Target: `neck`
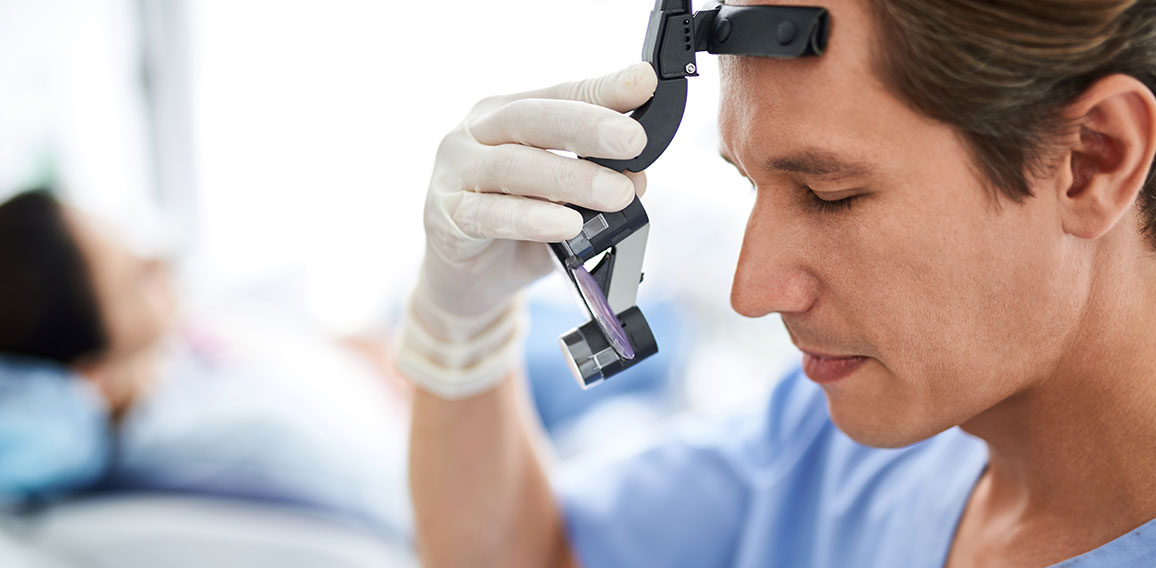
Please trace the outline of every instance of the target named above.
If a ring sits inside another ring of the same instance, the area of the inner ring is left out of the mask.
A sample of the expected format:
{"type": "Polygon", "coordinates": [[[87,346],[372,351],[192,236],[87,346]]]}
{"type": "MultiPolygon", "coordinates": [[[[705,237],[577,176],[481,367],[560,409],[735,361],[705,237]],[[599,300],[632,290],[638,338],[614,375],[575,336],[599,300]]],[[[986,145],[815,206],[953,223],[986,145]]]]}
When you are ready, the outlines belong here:
{"type": "Polygon", "coordinates": [[[159,373],[158,364],[159,352],[155,349],[145,349],[135,354],[118,357],[106,357],[79,365],[75,370],[82,376],[93,382],[97,386],[107,403],[113,423],[118,423],[137,400],[156,382],[159,373]]]}
{"type": "Polygon", "coordinates": [[[985,440],[989,448],[989,467],[972,500],[982,500],[983,510],[1016,526],[1034,523],[1038,526],[1094,527],[1116,537],[1156,516],[1156,486],[1151,473],[1156,470],[1156,350],[1156,328],[1150,321],[1156,307],[1156,270],[1147,254],[1098,263],[1093,269],[1102,285],[1093,285],[1084,314],[1062,359],[1048,375],[963,425],[963,429],[985,440]]]}

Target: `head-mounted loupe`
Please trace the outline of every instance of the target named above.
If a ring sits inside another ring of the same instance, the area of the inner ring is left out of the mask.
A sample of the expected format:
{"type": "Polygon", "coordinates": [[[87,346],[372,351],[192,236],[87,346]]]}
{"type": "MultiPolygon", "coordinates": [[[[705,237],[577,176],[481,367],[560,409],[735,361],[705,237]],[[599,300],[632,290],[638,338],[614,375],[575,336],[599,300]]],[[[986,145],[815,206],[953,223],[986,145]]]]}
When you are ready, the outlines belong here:
{"type": "MultiPolygon", "coordinates": [[[[653,163],[669,146],[682,120],[687,98],[687,77],[697,76],[696,52],[719,54],[787,58],[821,54],[826,46],[829,16],[825,8],[789,6],[728,6],[716,0],[708,3],[702,10],[692,14],[690,0],[657,0],[647,29],[642,58],[654,67],[659,80],[653,98],[630,115],[644,126],[649,141],[641,155],[629,160],[586,159],[617,171],[640,172],[653,163]]],[[[562,335],[559,341],[575,376],[582,388],[593,386],[659,352],[652,331],[635,303],[650,220],[637,197],[625,210],[608,214],[571,205],[581,214],[584,222],[581,234],[567,241],[550,244],[561,268],[578,292],[591,321],[562,335]],[[593,269],[587,270],[586,263],[602,255],[593,269]]]]}

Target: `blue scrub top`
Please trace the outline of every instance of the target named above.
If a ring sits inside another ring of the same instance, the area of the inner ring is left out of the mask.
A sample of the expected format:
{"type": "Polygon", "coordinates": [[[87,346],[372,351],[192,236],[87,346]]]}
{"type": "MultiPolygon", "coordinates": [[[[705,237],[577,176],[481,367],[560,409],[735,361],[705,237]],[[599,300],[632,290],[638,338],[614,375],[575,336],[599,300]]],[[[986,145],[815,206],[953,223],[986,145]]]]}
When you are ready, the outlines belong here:
{"type": "MultiPolygon", "coordinates": [[[[677,567],[943,567],[957,524],[972,489],[987,464],[984,442],[955,428],[905,449],[878,449],[859,445],[832,424],[822,390],[797,370],[777,386],[766,409],[681,435],[626,459],[609,464],[588,463],[564,472],[554,481],[571,542],[582,565],[588,568],[652,566],[677,567]]],[[[1055,566],[1064,567],[1153,568],[1156,564],[1156,524],[1156,519],[1099,548],[1055,566]]]]}

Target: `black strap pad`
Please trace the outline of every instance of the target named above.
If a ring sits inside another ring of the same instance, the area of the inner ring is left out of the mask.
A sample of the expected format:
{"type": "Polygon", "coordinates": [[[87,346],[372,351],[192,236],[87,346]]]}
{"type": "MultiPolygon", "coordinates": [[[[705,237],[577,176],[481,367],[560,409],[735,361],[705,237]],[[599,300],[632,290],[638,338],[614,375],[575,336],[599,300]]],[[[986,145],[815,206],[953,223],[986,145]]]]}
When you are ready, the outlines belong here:
{"type": "Polygon", "coordinates": [[[821,55],[826,47],[829,29],[829,17],[827,9],[820,7],[786,6],[730,6],[712,1],[707,7],[695,14],[695,29],[696,51],[706,51],[713,54],[790,58],[812,55],[821,55]]]}

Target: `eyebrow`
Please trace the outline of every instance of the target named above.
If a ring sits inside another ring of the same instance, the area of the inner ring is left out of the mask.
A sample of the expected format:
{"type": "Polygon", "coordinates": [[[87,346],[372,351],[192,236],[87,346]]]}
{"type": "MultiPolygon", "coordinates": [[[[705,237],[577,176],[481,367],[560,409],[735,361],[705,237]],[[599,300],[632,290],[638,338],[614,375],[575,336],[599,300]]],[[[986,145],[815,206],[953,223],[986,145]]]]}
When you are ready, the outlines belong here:
{"type": "Polygon", "coordinates": [[[827,152],[816,150],[807,150],[800,153],[787,156],[771,158],[765,162],[764,167],[769,172],[802,174],[822,177],[835,177],[840,178],[864,175],[872,169],[867,164],[843,160],[827,152]]]}
{"type": "MultiPolygon", "coordinates": [[[[835,178],[842,178],[860,176],[870,173],[871,169],[866,163],[844,160],[827,151],[815,149],[808,149],[801,152],[784,156],[773,157],[765,161],[763,165],[764,170],[771,173],[788,173],[809,175],[818,177],[835,178]]],[[[724,153],[720,151],[720,156],[728,163],[737,168],[737,164],[724,153]]]]}

